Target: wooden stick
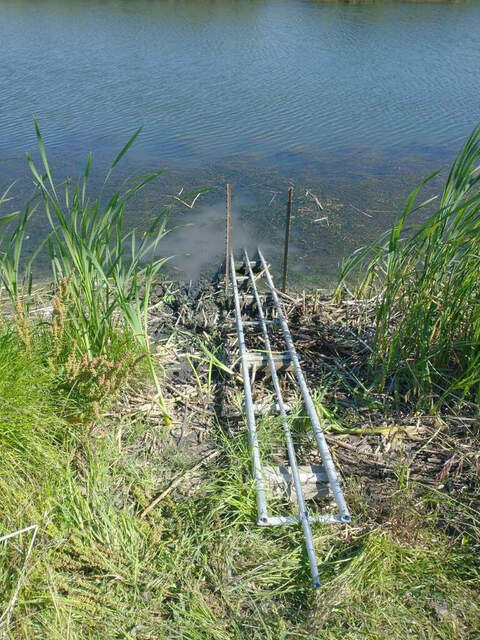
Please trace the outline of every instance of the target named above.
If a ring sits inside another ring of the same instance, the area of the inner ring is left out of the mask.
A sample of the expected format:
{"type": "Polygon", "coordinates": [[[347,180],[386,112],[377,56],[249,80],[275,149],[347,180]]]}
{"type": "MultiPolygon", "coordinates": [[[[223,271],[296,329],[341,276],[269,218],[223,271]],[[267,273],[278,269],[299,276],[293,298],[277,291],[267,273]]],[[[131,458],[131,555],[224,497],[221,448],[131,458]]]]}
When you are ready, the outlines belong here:
{"type": "Polygon", "coordinates": [[[175,477],[170,483],[168,487],[153,500],[144,510],[139,517],[142,519],[161,501],[179,485],[184,478],[198,470],[203,464],[216,457],[220,454],[220,450],[217,449],[212,451],[191,468],[175,477]]]}

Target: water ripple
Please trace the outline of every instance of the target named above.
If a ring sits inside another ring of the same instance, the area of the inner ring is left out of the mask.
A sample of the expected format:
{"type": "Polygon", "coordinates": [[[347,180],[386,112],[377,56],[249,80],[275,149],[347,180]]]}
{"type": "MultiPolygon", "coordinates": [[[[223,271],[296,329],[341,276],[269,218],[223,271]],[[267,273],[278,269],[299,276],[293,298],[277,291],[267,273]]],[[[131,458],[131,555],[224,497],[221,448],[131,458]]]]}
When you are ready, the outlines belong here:
{"type": "Polygon", "coordinates": [[[134,3],[90,1],[88,10],[73,1],[20,2],[8,1],[0,7],[0,154],[16,156],[35,144],[30,119],[34,112],[44,125],[50,145],[63,149],[78,145],[112,154],[138,124],[146,127],[137,145],[150,154],[154,148],[162,156],[203,162],[234,154],[258,152],[273,156],[292,148],[308,148],[313,154],[362,144],[389,148],[420,144],[442,144],[466,134],[480,116],[478,96],[480,45],[480,5],[473,3],[465,5],[374,5],[359,7],[292,1],[287,3],[267,0],[261,3],[227,0],[218,5],[207,2],[134,3]]]}

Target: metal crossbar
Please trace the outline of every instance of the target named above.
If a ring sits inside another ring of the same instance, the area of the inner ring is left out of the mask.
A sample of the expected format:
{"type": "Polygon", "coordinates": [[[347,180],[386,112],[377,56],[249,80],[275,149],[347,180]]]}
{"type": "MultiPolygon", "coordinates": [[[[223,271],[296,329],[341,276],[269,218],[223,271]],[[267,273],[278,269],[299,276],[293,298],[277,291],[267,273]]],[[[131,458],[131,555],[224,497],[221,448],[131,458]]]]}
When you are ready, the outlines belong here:
{"type": "Polygon", "coordinates": [[[268,366],[276,398],[276,406],[281,419],[298,508],[298,516],[269,516],[265,496],[265,487],[259,449],[249,367],[251,356],[247,349],[245,339],[234,257],[232,252],[230,257],[231,267],[231,277],[239,351],[245,396],[245,408],[252,459],[253,475],[256,483],[258,514],[258,524],[264,526],[277,526],[301,523],[314,586],[316,588],[320,586],[318,570],[310,524],[315,522],[334,523],[350,523],[350,515],[339,483],[338,476],[309,391],[299,361],[298,357],[267,263],[259,250],[259,255],[264,276],[275,307],[287,350],[281,359],[291,364],[307,411],[326,475],[338,509],[339,514],[310,514],[307,508],[299,472],[297,457],[291,432],[288,422],[286,407],[281,391],[278,371],[278,361],[272,353],[268,328],[272,323],[266,320],[261,299],[256,285],[256,281],[247,252],[244,250],[244,263],[258,314],[258,325],[263,337],[268,366]]]}

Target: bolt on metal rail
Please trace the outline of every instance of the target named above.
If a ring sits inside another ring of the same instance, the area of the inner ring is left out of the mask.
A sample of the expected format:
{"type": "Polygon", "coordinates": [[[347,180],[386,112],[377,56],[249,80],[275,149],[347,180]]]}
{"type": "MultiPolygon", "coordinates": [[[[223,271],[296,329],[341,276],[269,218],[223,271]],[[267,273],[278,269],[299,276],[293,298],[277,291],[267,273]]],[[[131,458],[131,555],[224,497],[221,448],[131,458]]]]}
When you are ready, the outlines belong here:
{"type": "Polygon", "coordinates": [[[230,276],[232,287],[238,343],[245,398],[245,410],[252,456],[252,468],[257,492],[258,524],[264,526],[292,525],[299,522],[302,526],[314,587],[320,587],[318,570],[310,524],[315,522],[338,523],[350,523],[350,516],[333,461],[315,409],[281,305],[267,264],[261,252],[258,252],[262,269],[277,315],[287,349],[288,357],[293,367],[298,386],[310,420],[312,429],[322,461],[324,470],[333,494],[339,513],[310,514],[307,508],[301,482],[296,452],[288,420],[286,405],[283,398],[275,361],[272,352],[268,328],[271,324],[266,319],[248,254],[244,250],[244,264],[248,284],[252,291],[258,314],[258,322],[264,342],[268,366],[276,398],[276,406],[281,419],[298,508],[298,516],[269,516],[266,501],[266,493],[259,448],[254,407],[249,369],[250,353],[247,348],[245,339],[234,255],[230,254],[230,276]]]}

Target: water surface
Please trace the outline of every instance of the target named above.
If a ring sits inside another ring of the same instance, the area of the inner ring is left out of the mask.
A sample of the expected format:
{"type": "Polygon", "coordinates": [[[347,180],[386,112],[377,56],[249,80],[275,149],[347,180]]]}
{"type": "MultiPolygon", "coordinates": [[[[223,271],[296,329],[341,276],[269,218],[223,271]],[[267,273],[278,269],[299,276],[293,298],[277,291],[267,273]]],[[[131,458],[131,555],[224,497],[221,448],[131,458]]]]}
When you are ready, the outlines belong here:
{"type": "Polygon", "coordinates": [[[237,242],[265,242],[267,226],[269,251],[279,253],[284,190],[291,181],[296,185],[295,268],[300,274],[332,275],[342,253],[367,240],[388,225],[407,193],[423,175],[447,161],[480,118],[480,3],[380,3],[356,6],[296,0],[183,0],[0,1],[0,156],[1,182],[20,177],[17,189],[28,191],[23,152],[36,149],[31,114],[38,116],[58,178],[77,173],[88,151],[93,151],[99,169],[112,159],[135,128],[143,124],[143,131],[118,175],[164,167],[168,171],[130,214],[139,223],[182,188],[210,185],[215,189],[190,210],[178,204],[173,220],[194,225],[172,235],[164,251],[196,253],[186,273],[191,277],[198,267],[218,258],[223,235],[221,190],[226,180],[233,182],[237,242]],[[323,213],[305,191],[314,192],[325,207],[323,213]],[[197,243],[194,230],[203,229],[197,243]]]}

